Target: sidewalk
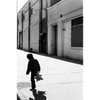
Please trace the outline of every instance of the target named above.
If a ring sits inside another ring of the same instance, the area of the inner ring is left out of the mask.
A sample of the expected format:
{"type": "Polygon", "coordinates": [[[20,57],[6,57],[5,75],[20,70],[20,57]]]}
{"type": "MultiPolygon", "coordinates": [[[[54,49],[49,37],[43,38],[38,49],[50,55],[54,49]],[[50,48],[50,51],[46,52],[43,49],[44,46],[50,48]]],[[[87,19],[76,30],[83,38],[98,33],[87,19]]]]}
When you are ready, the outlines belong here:
{"type": "MultiPolygon", "coordinates": [[[[41,75],[42,73],[43,80],[39,81],[36,85],[37,91],[45,91],[45,95],[42,95],[43,98],[40,100],[44,99],[42,100],[82,100],[82,78],[83,66],[78,64],[75,64],[58,60],[42,56],[36,55],[34,53],[34,57],[39,60],[41,67],[41,75]]],[[[18,89],[18,95],[20,96],[21,100],[27,100],[32,99],[34,100],[34,95],[33,97],[32,91],[30,91],[31,86],[30,83],[30,76],[26,76],[25,73],[27,66],[27,59],[25,59],[27,53],[22,52],[18,52],[18,83],[22,82],[24,83],[20,85],[18,89]]]]}

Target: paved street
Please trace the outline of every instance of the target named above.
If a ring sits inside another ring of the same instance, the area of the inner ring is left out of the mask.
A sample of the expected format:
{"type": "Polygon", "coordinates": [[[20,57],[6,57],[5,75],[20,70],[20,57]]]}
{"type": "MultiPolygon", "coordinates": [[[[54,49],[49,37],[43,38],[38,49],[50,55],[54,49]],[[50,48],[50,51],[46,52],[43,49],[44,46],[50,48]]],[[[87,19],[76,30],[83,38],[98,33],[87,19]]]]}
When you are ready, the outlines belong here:
{"type": "MultiPolygon", "coordinates": [[[[38,100],[41,100],[74,100],[82,100],[82,78],[83,66],[81,65],[68,62],[55,59],[43,56],[41,56],[34,54],[34,58],[38,59],[39,62],[41,66],[41,74],[43,78],[44,79],[36,83],[37,88],[37,92],[40,91],[45,91],[45,94],[41,96],[44,98],[38,100]]],[[[30,91],[31,86],[30,83],[30,75],[26,76],[27,63],[28,61],[26,57],[27,53],[22,51],[17,51],[17,58],[18,56],[17,63],[17,68],[18,66],[17,74],[18,72],[17,81],[18,85],[17,90],[18,88],[18,94],[22,100],[29,100],[29,98],[34,99],[34,97],[32,93],[32,91],[30,91]]]]}

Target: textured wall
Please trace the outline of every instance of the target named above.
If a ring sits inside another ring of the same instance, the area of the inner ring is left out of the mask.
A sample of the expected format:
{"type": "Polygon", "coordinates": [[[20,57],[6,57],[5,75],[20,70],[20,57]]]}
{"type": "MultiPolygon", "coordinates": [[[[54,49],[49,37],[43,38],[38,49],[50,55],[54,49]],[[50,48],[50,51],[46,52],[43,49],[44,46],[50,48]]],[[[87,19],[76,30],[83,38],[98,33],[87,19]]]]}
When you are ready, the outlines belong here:
{"type": "Polygon", "coordinates": [[[54,40],[50,40],[53,38],[52,35],[53,37],[52,33],[53,35],[52,25],[56,23],[58,25],[58,29],[56,30],[58,30],[57,43],[58,41],[57,46],[57,52],[58,56],[66,56],[64,57],[68,56],[79,59],[82,59],[83,55],[83,50],[80,46],[80,48],[72,48],[71,45],[71,19],[77,16],[83,15],[82,6],[82,1],[80,0],[63,0],[54,5],[48,8],[48,39],[49,37],[48,42],[48,50],[49,54],[52,54],[53,48],[53,43],[52,41],[54,40]]]}
{"type": "Polygon", "coordinates": [[[23,49],[28,50],[28,29],[29,19],[28,21],[29,17],[28,14],[29,12],[28,11],[24,13],[25,18],[23,24],[23,49]]]}
{"type": "Polygon", "coordinates": [[[61,0],[61,1],[54,5],[48,8],[48,19],[49,23],[51,23],[59,18],[60,18],[61,13],[63,15],[64,15],[69,13],[77,9],[82,8],[83,2],[82,4],[82,0],[61,0]]]}
{"type": "Polygon", "coordinates": [[[33,51],[38,52],[39,50],[39,2],[36,2],[35,5],[32,5],[32,12],[31,19],[30,32],[30,49],[31,47],[33,51]]]}

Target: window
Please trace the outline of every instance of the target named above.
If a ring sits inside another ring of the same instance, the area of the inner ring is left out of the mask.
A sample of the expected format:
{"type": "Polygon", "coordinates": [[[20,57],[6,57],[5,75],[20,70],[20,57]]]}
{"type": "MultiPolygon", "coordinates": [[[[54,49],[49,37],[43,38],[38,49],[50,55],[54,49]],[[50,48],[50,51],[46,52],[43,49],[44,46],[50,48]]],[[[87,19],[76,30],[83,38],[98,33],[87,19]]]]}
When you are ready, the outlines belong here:
{"type": "Polygon", "coordinates": [[[51,0],[51,6],[55,4],[60,1],[62,0],[51,0]]]}
{"type": "Polygon", "coordinates": [[[71,34],[71,46],[74,47],[83,47],[83,17],[79,17],[74,19],[73,19],[71,23],[72,28],[71,31],[72,29],[71,34]]]}

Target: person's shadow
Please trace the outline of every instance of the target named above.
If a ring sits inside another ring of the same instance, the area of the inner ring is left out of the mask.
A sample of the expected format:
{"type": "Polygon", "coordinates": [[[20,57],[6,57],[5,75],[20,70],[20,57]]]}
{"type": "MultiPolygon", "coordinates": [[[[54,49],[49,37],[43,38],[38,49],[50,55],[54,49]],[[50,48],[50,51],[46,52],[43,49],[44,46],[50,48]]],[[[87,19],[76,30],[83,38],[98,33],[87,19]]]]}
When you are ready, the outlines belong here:
{"type": "MultiPolygon", "coordinates": [[[[34,98],[36,99],[35,100],[47,100],[46,99],[45,93],[46,95],[45,91],[40,91],[34,90],[32,91],[34,98]]],[[[33,100],[35,99],[31,99],[33,98],[29,98],[29,100],[33,100]]]]}

